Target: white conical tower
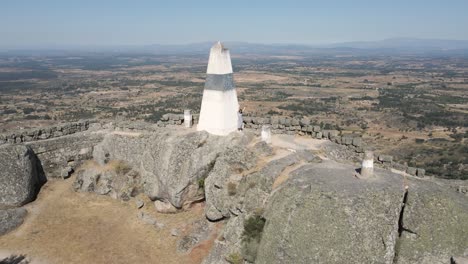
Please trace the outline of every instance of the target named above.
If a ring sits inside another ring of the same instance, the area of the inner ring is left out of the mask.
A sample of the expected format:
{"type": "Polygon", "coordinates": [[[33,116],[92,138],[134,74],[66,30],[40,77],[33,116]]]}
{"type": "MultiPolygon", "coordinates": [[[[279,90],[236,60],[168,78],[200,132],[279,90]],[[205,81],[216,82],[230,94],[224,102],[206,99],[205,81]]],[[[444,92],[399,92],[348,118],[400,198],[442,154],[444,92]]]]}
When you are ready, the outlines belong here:
{"type": "Polygon", "coordinates": [[[210,52],[206,80],[203,95],[198,126],[197,130],[204,130],[212,134],[219,135],[227,135],[232,132],[237,130],[238,112],[239,106],[236,92],[233,81],[232,72],[233,74],[229,50],[224,48],[219,41],[212,46],[210,52]]]}

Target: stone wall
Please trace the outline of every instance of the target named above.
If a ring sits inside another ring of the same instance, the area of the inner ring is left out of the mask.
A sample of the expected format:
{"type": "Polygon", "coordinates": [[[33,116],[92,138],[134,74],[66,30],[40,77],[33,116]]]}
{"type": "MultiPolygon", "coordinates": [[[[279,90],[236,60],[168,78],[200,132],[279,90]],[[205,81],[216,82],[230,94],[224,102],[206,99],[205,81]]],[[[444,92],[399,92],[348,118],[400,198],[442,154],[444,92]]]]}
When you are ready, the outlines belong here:
{"type": "Polygon", "coordinates": [[[86,131],[89,127],[89,120],[70,123],[66,123],[53,126],[40,128],[24,130],[18,130],[18,131],[0,134],[0,144],[11,143],[11,144],[35,141],[59,137],[72,134],[79,132],[86,131]]]}
{"type": "MultiPolygon", "coordinates": [[[[243,116],[244,128],[248,129],[261,130],[264,125],[270,126],[272,134],[282,134],[306,136],[318,139],[326,139],[341,145],[344,145],[358,153],[363,153],[366,147],[366,144],[361,135],[350,133],[343,131],[324,129],[320,126],[312,123],[309,118],[301,118],[277,116],[266,116],[262,117],[250,116],[243,116]]],[[[425,177],[425,169],[410,167],[406,164],[394,162],[391,155],[375,155],[376,165],[389,169],[391,168],[402,171],[414,176],[425,177]]],[[[182,125],[184,121],[184,115],[171,113],[163,115],[160,121],[156,124],[161,127],[168,125],[182,125]]],[[[196,125],[198,121],[198,115],[193,113],[193,124],[196,125]]]]}
{"type": "Polygon", "coordinates": [[[92,152],[95,145],[102,141],[103,135],[97,133],[89,132],[90,121],[85,120],[76,122],[60,124],[54,126],[25,130],[20,130],[8,133],[0,134],[0,145],[7,144],[24,144],[31,147],[39,159],[47,178],[52,178],[61,177],[66,178],[72,173],[74,169],[84,161],[92,158],[92,152]]]}
{"type": "Polygon", "coordinates": [[[47,178],[58,178],[56,177],[66,178],[79,166],[86,160],[91,160],[94,147],[103,140],[104,134],[86,131],[84,132],[79,132],[60,137],[56,137],[44,140],[33,141],[24,143],[26,145],[30,146],[39,159],[47,178]]]}
{"type": "MultiPolygon", "coordinates": [[[[75,164],[71,161],[77,161],[89,158],[87,155],[94,145],[98,143],[101,137],[96,135],[92,136],[88,135],[83,137],[82,132],[87,131],[90,125],[90,121],[86,120],[71,123],[67,123],[49,127],[26,130],[21,130],[8,133],[0,134],[0,145],[8,143],[14,144],[19,143],[29,143],[36,153],[42,156],[40,159],[46,163],[44,169],[49,177],[58,177],[66,175],[70,168],[67,164],[75,164]],[[64,136],[76,134],[77,136],[70,139],[60,139],[64,136]],[[85,141],[81,147],[79,143],[81,137],[85,141]],[[50,142],[41,142],[48,139],[57,139],[50,142]]],[[[248,116],[244,116],[244,127],[247,129],[260,130],[265,125],[270,126],[272,134],[284,134],[306,136],[319,139],[326,139],[345,146],[357,153],[363,153],[366,147],[366,143],[359,134],[354,134],[343,131],[324,129],[320,126],[312,123],[309,118],[300,118],[276,116],[266,116],[262,117],[248,116]]],[[[375,160],[376,164],[387,169],[393,168],[407,173],[414,176],[425,177],[425,169],[419,168],[410,167],[406,164],[399,163],[393,161],[393,157],[388,155],[376,155],[375,160]]],[[[164,127],[168,125],[182,125],[184,122],[184,115],[180,114],[168,113],[163,115],[157,123],[157,127],[164,127]]],[[[199,114],[192,114],[193,120],[192,124],[197,126],[199,114]]],[[[131,124],[138,127],[138,123],[132,122],[131,124]]]]}
{"type": "MultiPolygon", "coordinates": [[[[345,145],[353,149],[358,153],[362,153],[364,149],[365,144],[360,135],[356,134],[343,134],[337,130],[332,130],[324,129],[317,125],[312,124],[308,118],[301,118],[303,119],[295,118],[274,116],[264,117],[260,117],[244,116],[244,128],[248,129],[261,130],[262,126],[266,125],[270,126],[272,134],[283,134],[307,136],[319,139],[327,139],[339,144],[345,145]]],[[[157,124],[162,127],[169,125],[182,125],[184,121],[184,117],[183,114],[165,114],[157,124]]],[[[193,124],[196,125],[198,120],[198,115],[193,115],[193,124]]]]}

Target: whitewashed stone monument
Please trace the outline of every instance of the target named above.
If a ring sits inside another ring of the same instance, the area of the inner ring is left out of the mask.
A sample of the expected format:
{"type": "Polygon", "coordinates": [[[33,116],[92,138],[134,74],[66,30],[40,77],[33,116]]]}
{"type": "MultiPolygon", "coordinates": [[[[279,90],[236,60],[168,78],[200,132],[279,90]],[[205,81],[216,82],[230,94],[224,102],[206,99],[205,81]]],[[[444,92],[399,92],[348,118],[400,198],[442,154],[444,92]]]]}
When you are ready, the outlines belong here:
{"type": "Polygon", "coordinates": [[[191,110],[184,110],[184,123],[186,128],[190,128],[192,125],[192,117],[191,110]]]}
{"type": "Polygon", "coordinates": [[[363,161],[362,159],[361,174],[362,178],[369,178],[373,177],[373,169],[374,155],[372,151],[365,151],[363,161]]]}
{"type": "Polygon", "coordinates": [[[219,41],[212,46],[210,52],[207,73],[200,113],[199,122],[197,128],[199,131],[204,130],[212,134],[219,135],[227,135],[232,132],[237,130],[238,113],[239,107],[236,90],[233,81],[233,73],[229,50],[224,47],[219,41]]]}
{"type": "Polygon", "coordinates": [[[261,140],[269,144],[271,143],[271,130],[270,126],[266,125],[265,125],[263,126],[262,127],[261,136],[261,140]]]}

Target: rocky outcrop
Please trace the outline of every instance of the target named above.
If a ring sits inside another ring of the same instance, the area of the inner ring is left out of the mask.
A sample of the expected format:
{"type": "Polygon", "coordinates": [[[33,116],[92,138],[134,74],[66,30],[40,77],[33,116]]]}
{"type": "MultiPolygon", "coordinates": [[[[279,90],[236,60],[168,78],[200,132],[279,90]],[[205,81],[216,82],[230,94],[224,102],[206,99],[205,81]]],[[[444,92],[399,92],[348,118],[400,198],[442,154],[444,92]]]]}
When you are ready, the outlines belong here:
{"type": "Polygon", "coordinates": [[[42,169],[33,150],[29,147],[22,145],[8,145],[0,146],[0,208],[19,207],[33,200],[38,192],[40,187],[45,181],[42,169]]]}
{"type": "Polygon", "coordinates": [[[215,164],[218,157],[225,151],[233,146],[246,144],[251,136],[239,133],[233,133],[226,137],[213,136],[205,132],[193,132],[182,134],[178,134],[171,131],[159,129],[151,133],[116,133],[107,135],[102,142],[95,147],[93,157],[99,164],[104,165],[112,160],[124,161],[131,167],[140,173],[144,192],[153,200],[159,200],[170,203],[175,207],[179,209],[194,202],[204,199],[203,182],[215,164]]]}
{"type": "MultiPolygon", "coordinates": [[[[20,206],[34,199],[39,185],[45,179],[35,154],[40,158],[49,177],[61,176],[66,179],[74,170],[77,176],[73,185],[76,191],[94,192],[126,201],[144,191],[154,202],[155,210],[166,213],[175,213],[193,203],[205,199],[205,220],[194,223],[192,233],[170,232],[174,236],[180,236],[177,246],[180,253],[189,253],[192,248],[213,235],[213,227],[224,223],[224,227],[205,260],[204,264],[233,263],[382,263],[448,263],[465,258],[468,252],[468,197],[464,181],[448,186],[443,180],[436,181],[408,176],[408,179],[385,170],[375,169],[375,178],[364,180],[356,177],[356,167],[349,162],[358,161],[358,149],[363,143],[361,138],[350,135],[340,135],[336,130],[324,130],[311,125],[308,119],[245,119],[256,127],[269,122],[287,127],[294,133],[298,132],[331,139],[321,144],[316,153],[304,146],[289,149],[294,140],[288,141],[287,147],[273,147],[263,142],[253,144],[253,132],[233,133],[226,137],[213,136],[203,132],[152,127],[148,129],[145,124],[130,124],[132,129],[108,126],[105,131],[87,131],[65,136],[26,143],[0,146],[0,236],[21,224],[26,214],[23,208],[8,208],[20,206]]],[[[140,209],[138,215],[142,222],[159,229],[164,226],[149,214],[140,209]]],[[[384,165],[395,166],[392,158],[381,155],[379,159],[384,165]]],[[[424,170],[415,168],[408,174],[423,177],[424,170]]],[[[145,205],[141,200],[136,205],[139,209],[145,205]]]]}
{"type": "Polygon", "coordinates": [[[189,253],[197,245],[201,242],[208,239],[210,234],[214,228],[214,224],[205,219],[200,219],[195,221],[190,224],[190,232],[186,235],[182,236],[177,243],[177,253],[189,253]]]}
{"type": "Polygon", "coordinates": [[[450,263],[451,259],[464,258],[468,248],[468,212],[466,196],[453,190],[452,186],[420,180],[416,178],[405,179],[401,176],[382,169],[376,169],[374,179],[364,180],[355,177],[355,167],[329,160],[321,162],[310,153],[297,153],[269,162],[258,171],[245,174],[236,182],[235,191],[230,193],[226,186],[236,178],[215,166],[204,184],[207,190],[206,217],[227,218],[223,233],[215,242],[210,254],[204,260],[203,264],[220,263],[302,263],[450,263]],[[273,187],[287,167],[297,167],[283,184],[273,187]]]}
{"type": "MultiPolygon", "coordinates": [[[[208,219],[215,220],[222,218],[228,218],[226,225],[220,239],[216,240],[210,253],[204,261],[205,264],[218,263],[229,263],[238,258],[252,261],[255,259],[256,249],[258,242],[254,239],[250,241],[245,240],[244,232],[246,223],[253,217],[262,213],[266,203],[273,189],[275,182],[284,172],[289,167],[296,165],[301,165],[301,162],[308,163],[315,163],[321,161],[314,154],[308,151],[298,151],[298,152],[276,159],[270,161],[256,170],[254,169],[243,175],[233,176],[221,169],[215,167],[208,177],[205,183],[206,193],[207,191],[205,213],[208,219]]],[[[222,167],[229,166],[221,163],[219,163],[222,167]]]]}
{"type": "Polygon", "coordinates": [[[448,186],[434,183],[416,179],[410,182],[405,204],[404,212],[401,219],[399,244],[396,249],[396,263],[451,263],[450,259],[468,255],[468,197],[460,193],[455,192],[448,186]]]}
{"type": "MultiPolygon", "coordinates": [[[[14,208],[10,209],[0,210],[0,236],[5,234],[19,226],[23,223],[25,217],[26,217],[27,213],[26,209],[22,208],[14,208]]],[[[0,263],[2,263],[1,260],[0,263]]]]}
{"type": "Polygon", "coordinates": [[[204,183],[205,197],[206,199],[205,214],[208,219],[214,221],[219,220],[230,215],[231,204],[233,196],[237,193],[237,189],[241,179],[242,179],[242,173],[253,168],[256,163],[257,159],[253,152],[246,149],[245,146],[236,146],[225,151],[216,161],[214,166],[204,183]]]}
{"type": "Polygon", "coordinates": [[[392,263],[394,255],[394,249],[398,232],[398,220],[404,193],[402,181],[397,176],[381,171],[378,179],[370,181],[360,180],[352,176],[355,168],[333,162],[324,163],[305,166],[295,171],[286,185],[273,194],[267,205],[264,216],[267,220],[263,233],[256,263],[318,263],[322,262],[339,263],[392,263]]]}

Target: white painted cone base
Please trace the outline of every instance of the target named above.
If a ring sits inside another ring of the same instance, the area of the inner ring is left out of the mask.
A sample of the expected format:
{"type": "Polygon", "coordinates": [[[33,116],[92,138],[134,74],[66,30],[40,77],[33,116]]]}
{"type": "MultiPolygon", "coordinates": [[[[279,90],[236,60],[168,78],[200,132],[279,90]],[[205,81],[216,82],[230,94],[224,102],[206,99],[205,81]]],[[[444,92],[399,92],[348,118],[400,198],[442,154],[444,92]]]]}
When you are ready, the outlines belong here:
{"type": "Polygon", "coordinates": [[[212,134],[219,135],[227,135],[232,132],[237,130],[237,124],[238,116],[237,114],[239,107],[235,90],[230,90],[225,92],[205,89],[203,95],[202,105],[197,130],[204,130],[212,134]]]}

